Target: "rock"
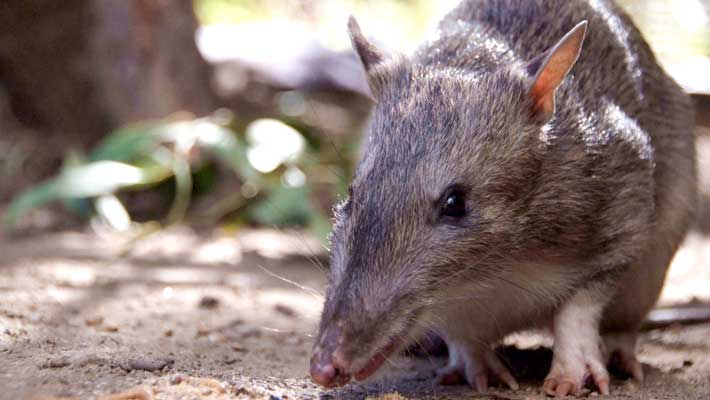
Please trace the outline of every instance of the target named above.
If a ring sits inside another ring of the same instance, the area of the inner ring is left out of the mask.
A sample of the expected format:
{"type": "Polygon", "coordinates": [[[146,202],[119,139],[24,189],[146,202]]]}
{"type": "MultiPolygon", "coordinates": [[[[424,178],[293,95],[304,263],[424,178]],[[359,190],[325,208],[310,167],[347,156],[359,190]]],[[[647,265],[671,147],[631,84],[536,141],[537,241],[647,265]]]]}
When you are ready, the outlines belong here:
{"type": "Polygon", "coordinates": [[[279,313],[285,316],[290,317],[294,317],[298,314],[292,308],[283,304],[277,304],[274,306],[274,310],[279,313]]]}
{"type": "Polygon", "coordinates": [[[244,353],[248,351],[245,347],[235,344],[231,346],[232,350],[236,351],[234,352],[244,353]]]}
{"type": "Polygon", "coordinates": [[[66,356],[60,356],[55,358],[46,360],[41,366],[40,364],[40,368],[62,368],[70,365],[71,363],[68,357],[66,356]]]}
{"type": "Polygon", "coordinates": [[[206,295],[201,298],[198,304],[198,307],[204,309],[213,309],[218,307],[220,303],[219,299],[215,297],[206,295]]]}
{"type": "Polygon", "coordinates": [[[128,371],[135,370],[139,370],[151,372],[162,370],[174,363],[174,359],[137,359],[127,362],[122,368],[128,371]]]}
{"type": "Polygon", "coordinates": [[[104,320],[104,318],[100,316],[93,316],[95,317],[86,318],[84,322],[86,326],[93,327],[98,326],[102,324],[104,320]]]}
{"type": "Polygon", "coordinates": [[[124,392],[98,397],[98,400],[152,400],[153,396],[149,390],[145,388],[137,388],[124,392]]]}
{"type": "Polygon", "coordinates": [[[244,338],[258,338],[262,336],[262,334],[261,330],[257,328],[253,328],[243,332],[241,336],[244,338]]]}
{"type": "Polygon", "coordinates": [[[117,326],[113,325],[108,325],[101,328],[101,331],[109,333],[113,333],[118,332],[119,328],[117,326]]]}
{"type": "Polygon", "coordinates": [[[231,365],[239,361],[237,358],[227,357],[225,357],[223,361],[225,365],[231,365]]]}

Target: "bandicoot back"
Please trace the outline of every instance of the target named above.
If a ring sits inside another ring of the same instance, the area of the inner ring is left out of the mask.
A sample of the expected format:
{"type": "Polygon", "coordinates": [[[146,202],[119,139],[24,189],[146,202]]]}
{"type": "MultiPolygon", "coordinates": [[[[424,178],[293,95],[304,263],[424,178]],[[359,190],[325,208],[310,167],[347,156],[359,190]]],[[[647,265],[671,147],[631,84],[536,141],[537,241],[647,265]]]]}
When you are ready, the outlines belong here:
{"type": "Polygon", "coordinates": [[[633,23],[613,2],[604,0],[467,0],[442,19],[436,37],[422,45],[412,57],[387,56],[365,38],[354,19],[348,24],[353,45],[362,63],[375,101],[363,154],[351,184],[349,197],[337,207],[332,243],[329,286],[311,364],[311,377],[327,388],[370,377],[390,355],[432,330],[444,338],[449,349],[449,365],[438,372],[440,383],[466,382],[483,392],[492,378],[517,389],[516,380],[492,349],[507,333],[530,328],[549,328],[554,338],[553,363],[542,389],[552,395],[578,394],[589,376],[601,393],[609,393],[608,358],[615,353],[620,368],[639,380],[644,376],[634,353],[639,325],[658,297],[669,264],[692,219],[696,196],[692,105],[686,95],[661,68],[633,23]]]}

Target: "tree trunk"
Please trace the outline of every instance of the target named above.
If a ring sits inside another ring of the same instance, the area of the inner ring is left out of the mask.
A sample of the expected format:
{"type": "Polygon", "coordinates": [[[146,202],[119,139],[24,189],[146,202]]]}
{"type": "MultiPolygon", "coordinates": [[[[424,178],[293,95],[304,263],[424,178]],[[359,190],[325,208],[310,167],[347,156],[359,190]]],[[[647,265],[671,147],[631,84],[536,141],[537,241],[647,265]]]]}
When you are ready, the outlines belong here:
{"type": "Polygon", "coordinates": [[[210,76],[209,67],[199,54],[194,41],[194,34],[198,25],[190,0],[4,0],[0,6],[0,81],[9,95],[13,112],[22,123],[43,135],[60,136],[70,142],[91,145],[109,130],[125,123],[147,118],[159,118],[178,111],[187,111],[200,115],[208,113],[216,106],[209,84],[210,76]]]}
{"type": "Polygon", "coordinates": [[[54,0],[4,0],[0,6],[0,82],[7,92],[13,113],[21,123],[43,136],[62,135],[66,141],[75,143],[94,138],[110,128],[108,114],[102,105],[102,95],[95,83],[95,69],[89,56],[90,51],[87,40],[91,35],[93,24],[89,0],[58,1],[54,0]]]}
{"type": "Polygon", "coordinates": [[[92,4],[96,23],[91,42],[98,73],[98,82],[103,94],[104,105],[113,119],[114,125],[149,118],[163,117],[177,111],[188,111],[202,116],[214,110],[215,103],[210,86],[210,69],[198,52],[195,42],[195,32],[198,26],[190,0],[94,0],[92,4]]]}

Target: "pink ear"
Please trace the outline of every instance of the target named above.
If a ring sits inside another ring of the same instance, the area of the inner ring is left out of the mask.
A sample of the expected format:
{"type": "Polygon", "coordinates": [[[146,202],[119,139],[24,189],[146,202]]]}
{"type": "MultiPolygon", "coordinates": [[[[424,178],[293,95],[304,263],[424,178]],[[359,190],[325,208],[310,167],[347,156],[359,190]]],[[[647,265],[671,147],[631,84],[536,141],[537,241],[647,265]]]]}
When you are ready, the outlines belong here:
{"type": "Polygon", "coordinates": [[[568,33],[548,52],[535,76],[532,84],[530,88],[529,93],[533,101],[533,112],[538,115],[541,115],[545,120],[549,120],[554,114],[555,104],[554,96],[557,89],[578,59],[585,36],[587,25],[587,21],[583,21],[578,24],[568,33]]]}
{"type": "Polygon", "coordinates": [[[348,22],[348,29],[352,44],[361,61],[366,72],[369,72],[372,67],[384,61],[385,58],[383,54],[379,49],[366,39],[362,33],[358,23],[354,17],[350,15],[348,22]]]}

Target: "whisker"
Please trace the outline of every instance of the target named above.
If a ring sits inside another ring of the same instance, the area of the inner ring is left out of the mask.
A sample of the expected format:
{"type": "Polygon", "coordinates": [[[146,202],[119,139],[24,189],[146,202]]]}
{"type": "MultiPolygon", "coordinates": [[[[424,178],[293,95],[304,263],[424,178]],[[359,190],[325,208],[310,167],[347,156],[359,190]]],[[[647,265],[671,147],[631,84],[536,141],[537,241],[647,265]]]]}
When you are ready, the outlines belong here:
{"type": "Polygon", "coordinates": [[[311,254],[311,258],[318,268],[322,273],[326,274],[325,268],[326,270],[326,268],[318,259],[315,251],[309,246],[307,242],[303,236],[300,232],[296,231],[296,235],[300,238],[302,243],[311,254]]]}
{"type": "Polygon", "coordinates": [[[341,162],[346,163],[348,163],[347,162],[340,152],[332,139],[331,138],[330,143],[331,145],[334,150],[339,158],[341,162]]]}
{"type": "MultiPolygon", "coordinates": [[[[296,231],[298,238],[307,250],[306,258],[318,269],[321,273],[326,274],[325,270],[325,266],[317,259],[316,254],[313,250],[307,243],[304,237],[300,233],[296,231]]],[[[288,237],[293,239],[293,236],[288,233],[282,228],[274,224],[270,225],[278,231],[288,237]]],[[[279,209],[277,206],[271,205],[270,206],[273,210],[279,213],[283,214],[283,210],[279,209]]]]}
{"type": "Polygon", "coordinates": [[[269,270],[260,264],[256,265],[271,276],[294,286],[303,290],[311,295],[320,301],[323,301],[324,297],[321,293],[314,289],[303,285],[284,277],[277,274],[269,270]]]}
{"type": "Polygon", "coordinates": [[[454,278],[478,266],[482,262],[486,260],[494,251],[493,249],[489,249],[489,251],[485,253],[482,257],[478,259],[476,263],[471,264],[460,270],[456,272],[433,283],[433,286],[438,286],[445,282],[454,278]]]}

